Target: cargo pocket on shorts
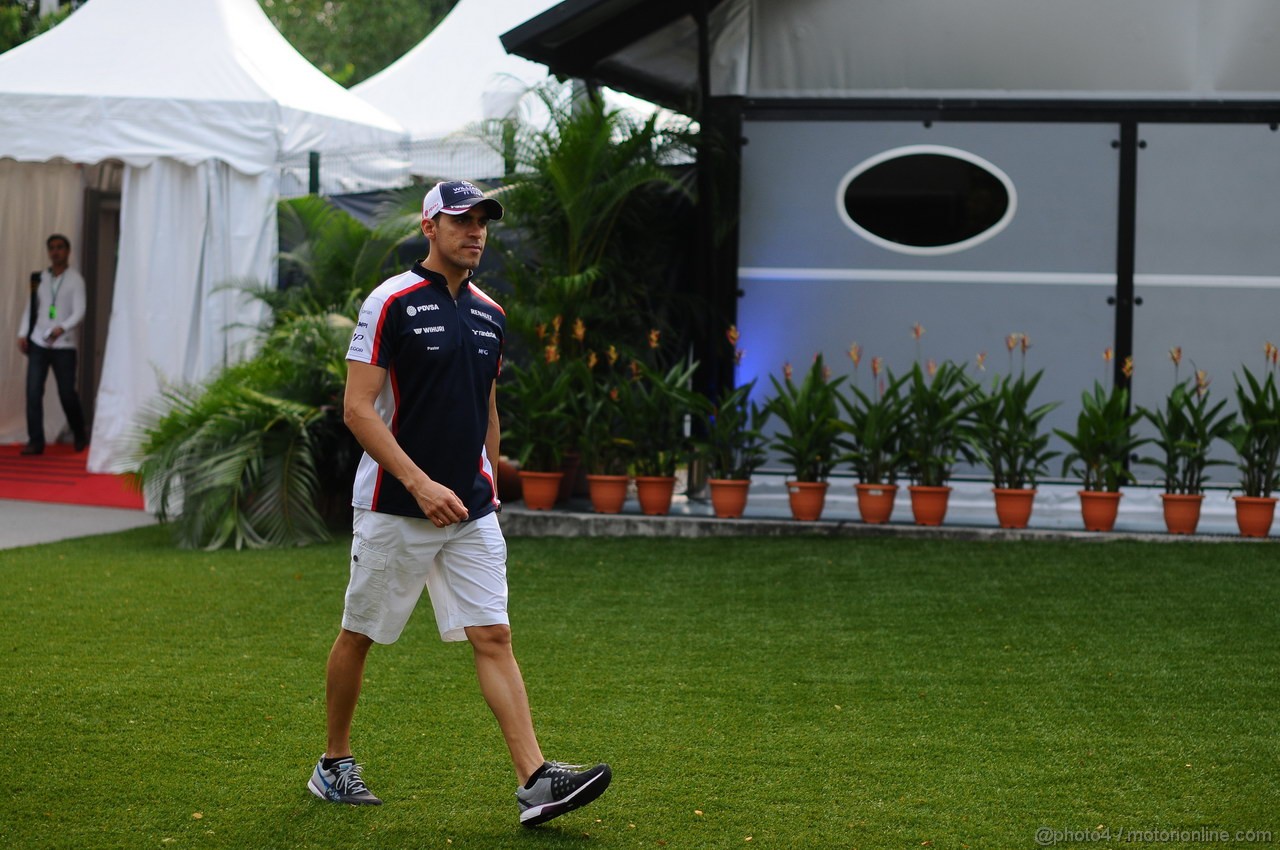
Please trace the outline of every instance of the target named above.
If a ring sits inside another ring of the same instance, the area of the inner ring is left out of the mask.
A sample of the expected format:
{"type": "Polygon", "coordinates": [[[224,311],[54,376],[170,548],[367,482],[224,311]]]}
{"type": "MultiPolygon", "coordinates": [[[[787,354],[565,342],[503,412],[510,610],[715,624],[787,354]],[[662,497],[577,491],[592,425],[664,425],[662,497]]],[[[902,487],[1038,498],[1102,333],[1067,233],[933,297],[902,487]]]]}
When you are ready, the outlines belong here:
{"type": "Polygon", "coordinates": [[[346,619],[355,624],[371,626],[379,624],[383,615],[387,592],[387,555],[369,548],[357,537],[353,542],[351,554],[350,579],[345,601],[346,619]]]}

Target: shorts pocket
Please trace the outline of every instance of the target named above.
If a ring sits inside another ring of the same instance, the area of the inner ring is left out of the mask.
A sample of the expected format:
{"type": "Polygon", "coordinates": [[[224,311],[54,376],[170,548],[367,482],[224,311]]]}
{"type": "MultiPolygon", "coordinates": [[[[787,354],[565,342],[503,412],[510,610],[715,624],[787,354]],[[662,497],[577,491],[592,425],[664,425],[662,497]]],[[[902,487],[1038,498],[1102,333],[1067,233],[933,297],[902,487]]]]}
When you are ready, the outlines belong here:
{"type": "Polygon", "coordinates": [[[355,622],[366,624],[376,624],[381,620],[387,593],[387,554],[369,548],[361,539],[353,540],[350,569],[350,579],[345,599],[346,617],[355,622]]]}

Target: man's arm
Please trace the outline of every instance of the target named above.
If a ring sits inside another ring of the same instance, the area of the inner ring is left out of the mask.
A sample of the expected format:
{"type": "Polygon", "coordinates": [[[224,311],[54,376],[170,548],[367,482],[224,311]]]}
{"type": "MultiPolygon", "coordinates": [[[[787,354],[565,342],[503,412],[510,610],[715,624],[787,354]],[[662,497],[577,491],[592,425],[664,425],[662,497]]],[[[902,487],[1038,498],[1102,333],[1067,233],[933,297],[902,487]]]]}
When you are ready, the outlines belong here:
{"type": "Polygon", "coordinates": [[[501,429],[496,399],[497,384],[495,380],[492,386],[489,403],[489,416],[485,442],[485,450],[490,464],[496,470],[499,458],[501,429]]]}
{"type": "Polygon", "coordinates": [[[440,528],[467,519],[469,511],[452,490],[434,481],[410,459],[376,411],[375,403],[387,380],[387,369],[358,361],[348,361],[348,373],[344,401],[344,421],[363,448],[380,467],[401,482],[429,520],[440,528]]]}

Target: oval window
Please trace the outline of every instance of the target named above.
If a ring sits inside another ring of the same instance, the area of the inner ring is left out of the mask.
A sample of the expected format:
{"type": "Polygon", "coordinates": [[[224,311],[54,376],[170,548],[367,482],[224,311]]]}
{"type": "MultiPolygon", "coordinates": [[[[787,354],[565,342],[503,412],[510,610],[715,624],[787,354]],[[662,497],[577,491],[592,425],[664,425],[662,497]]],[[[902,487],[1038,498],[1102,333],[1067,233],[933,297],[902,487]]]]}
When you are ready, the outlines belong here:
{"type": "Polygon", "coordinates": [[[843,220],[854,231],[875,244],[897,252],[921,255],[945,254],[964,250],[991,238],[1005,228],[1016,210],[1016,194],[1011,180],[1004,172],[983,158],[959,149],[928,144],[891,149],[868,159],[848,171],[837,189],[837,206],[843,220]]]}

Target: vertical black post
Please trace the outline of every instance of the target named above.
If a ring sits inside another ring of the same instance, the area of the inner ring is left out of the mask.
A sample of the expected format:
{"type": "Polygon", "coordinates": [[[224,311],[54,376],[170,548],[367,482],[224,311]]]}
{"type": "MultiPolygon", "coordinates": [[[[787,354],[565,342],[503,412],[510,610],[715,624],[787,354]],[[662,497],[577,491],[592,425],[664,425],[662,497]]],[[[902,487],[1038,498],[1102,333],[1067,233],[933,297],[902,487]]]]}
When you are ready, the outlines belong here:
{"type": "MultiPolygon", "coordinates": [[[[692,11],[696,26],[698,58],[698,78],[696,114],[700,129],[697,143],[695,172],[697,199],[693,272],[698,279],[695,285],[713,301],[716,291],[717,272],[713,207],[713,156],[710,84],[710,49],[707,0],[697,0],[692,11]]],[[[703,350],[696,355],[701,363],[703,389],[713,398],[719,397],[720,389],[716,324],[719,320],[715,310],[708,310],[697,337],[701,337],[703,350]]]]}
{"type": "Polygon", "coordinates": [[[309,152],[309,193],[313,195],[318,195],[320,191],[320,153],[316,151],[309,152]]]}
{"type": "Polygon", "coordinates": [[[1136,120],[1125,120],[1120,124],[1119,156],[1119,182],[1116,275],[1114,343],[1114,386],[1129,388],[1129,378],[1123,373],[1123,364],[1133,353],[1133,339],[1135,292],[1134,283],[1136,230],[1138,129],[1136,120]]]}

